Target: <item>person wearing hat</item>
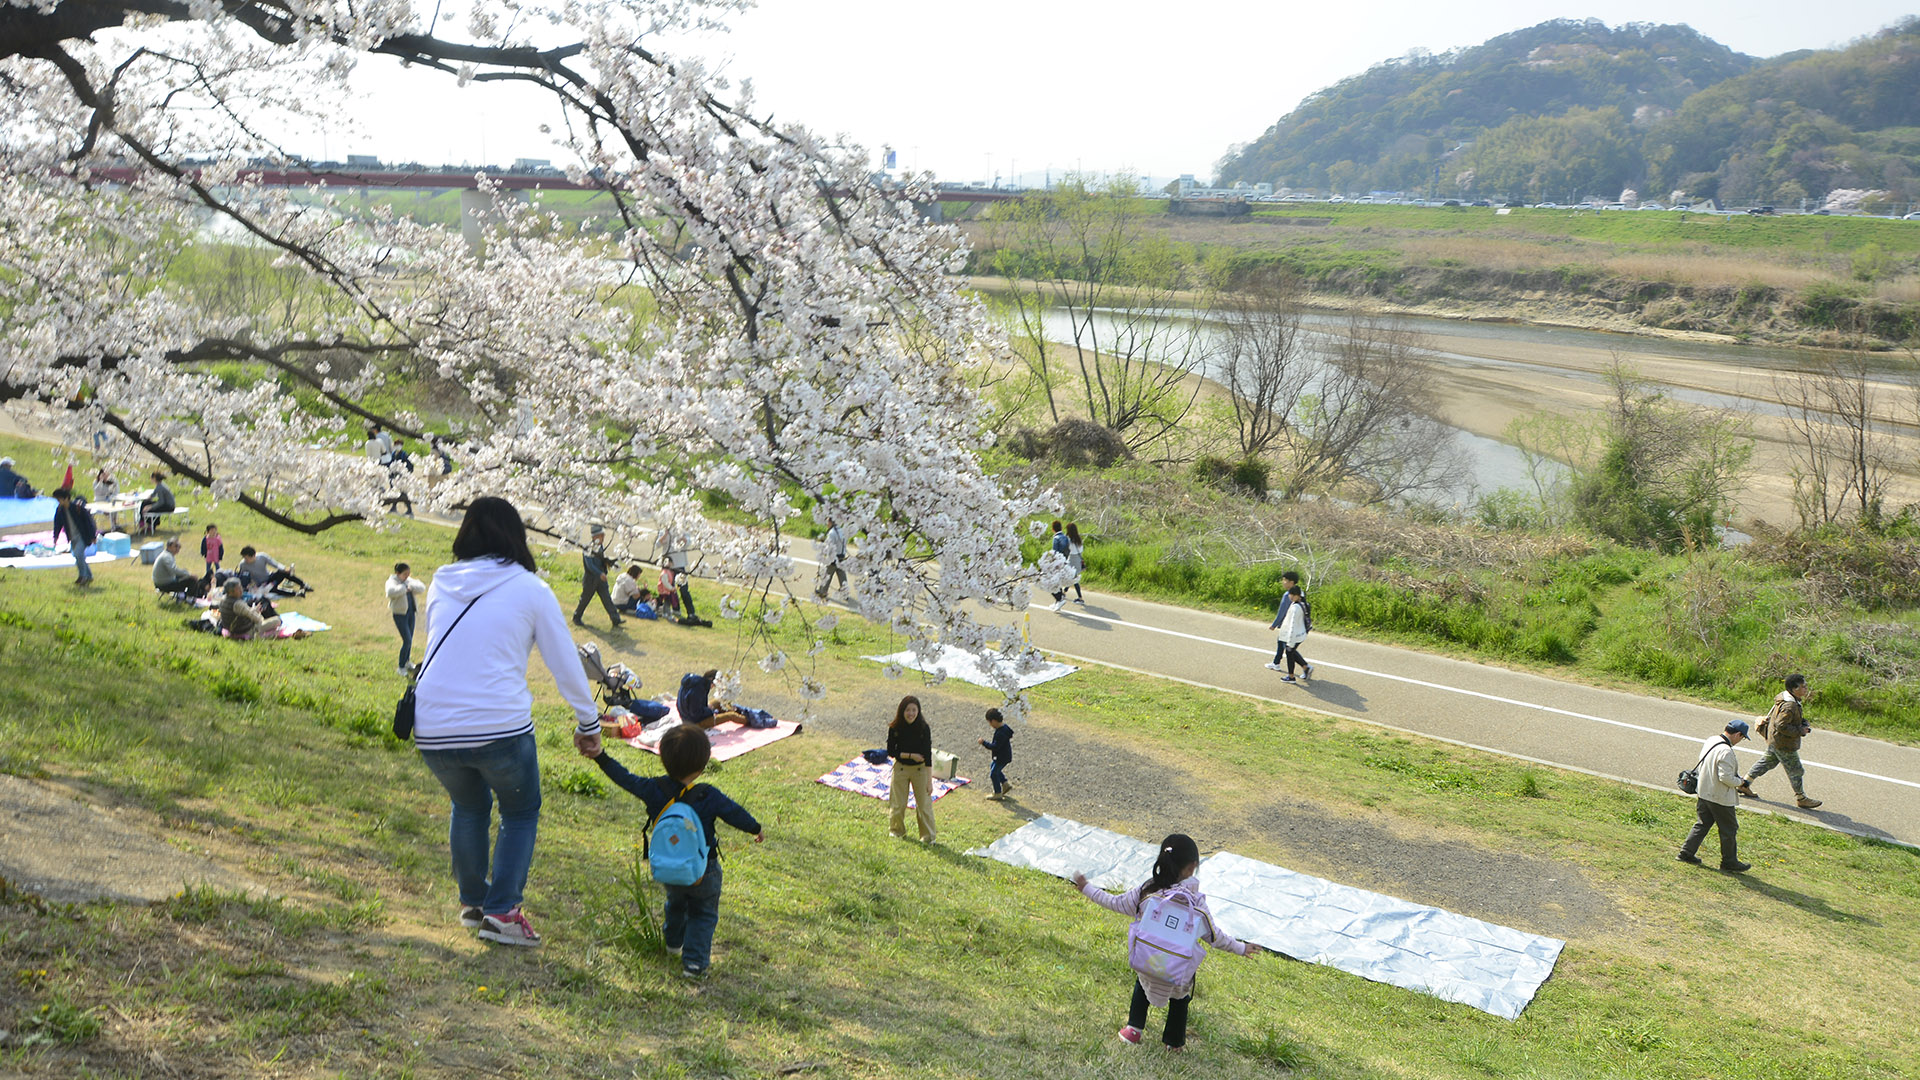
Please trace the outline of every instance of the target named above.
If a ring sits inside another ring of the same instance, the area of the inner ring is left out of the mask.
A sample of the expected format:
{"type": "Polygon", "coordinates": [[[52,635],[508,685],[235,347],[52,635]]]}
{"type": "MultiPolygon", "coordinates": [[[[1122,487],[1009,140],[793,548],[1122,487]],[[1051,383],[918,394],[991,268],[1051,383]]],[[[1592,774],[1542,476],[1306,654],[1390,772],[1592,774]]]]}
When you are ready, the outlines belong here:
{"type": "Polygon", "coordinates": [[[32,486],[14,470],[14,460],[10,457],[0,457],[0,497],[8,497],[31,498],[34,494],[32,486]]]}
{"type": "Polygon", "coordinates": [[[1697,853],[1709,830],[1718,829],[1721,854],[1720,870],[1737,873],[1750,869],[1750,864],[1738,860],[1736,810],[1741,779],[1733,748],[1748,737],[1750,729],[1746,720],[1734,719],[1727,723],[1723,732],[1705,741],[1697,770],[1698,778],[1696,797],[1697,821],[1688,834],[1677,856],[1680,861],[1696,865],[1702,862],[1697,853]]]}
{"type": "Polygon", "coordinates": [[[582,591],[573,616],[573,623],[584,626],[582,616],[594,595],[599,597],[615,628],[621,627],[624,621],[614,604],[608,589],[607,557],[605,551],[605,531],[601,525],[595,524],[590,527],[590,543],[582,552],[583,574],[582,591]]]}

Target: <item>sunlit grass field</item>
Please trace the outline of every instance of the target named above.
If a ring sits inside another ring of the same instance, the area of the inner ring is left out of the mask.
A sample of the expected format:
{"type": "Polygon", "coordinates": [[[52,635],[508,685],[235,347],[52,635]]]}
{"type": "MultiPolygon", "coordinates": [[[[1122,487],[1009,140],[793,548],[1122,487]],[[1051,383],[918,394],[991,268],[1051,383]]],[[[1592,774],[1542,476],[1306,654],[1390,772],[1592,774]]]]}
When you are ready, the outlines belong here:
{"type": "MultiPolygon", "coordinates": [[[[75,590],[65,570],[0,573],[0,770],[50,784],[258,880],[274,899],[191,890],[164,904],[48,907],[11,892],[0,901],[1,1073],[39,1076],[1204,1077],[1870,1078],[1920,1075],[1917,854],[1761,815],[1743,815],[1743,852],[1758,868],[1745,878],[1692,869],[1671,858],[1692,814],[1686,799],[1393,736],[1367,727],[1094,667],[1037,690],[1017,748],[1083,747],[1065,778],[994,805],[967,789],[940,801],[941,844],[930,848],[885,837],[885,806],[811,781],[879,739],[893,699],[918,692],[944,745],[970,745],[988,690],[890,680],[858,657],[896,644],[850,619],[835,631],[820,670],[833,689],[808,732],[727,764],[709,777],[768,826],[759,847],[723,829],[728,874],[712,978],[682,982],[648,929],[660,897],[633,869],[641,810],[573,755],[552,683],[534,663],[546,803],[527,907],[548,943],[536,952],[490,947],[460,929],[445,860],[446,799],[413,752],[383,733],[399,683],[380,585],[396,558],[427,571],[447,559],[448,530],[424,524],[300,537],[187,490],[195,520],[296,564],[319,591],[292,606],[335,627],[306,641],[236,644],[184,631],[136,561],[99,566],[93,590],[75,590]],[[1565,925],[1569,944],[1555,975],[1517,1023],[1281,957],[1213,958],[1203,972],[1188,1055],[1115,1041],[1129,986],[1119,919],[1076,897],[1062,882],[963,854],[1049,809],[1137,835],[1178,827],[1219,848],[1355,881],[1355,850],[1289,848],[1287,821],[1312,816],[1425,854],[1404,878],[1505,859],[1532,872],[1462,888],[1461,909],[1525,928],[1565,925]],[[1090,783],[1129,783],[1175,812],[1082,802],[1072,768],[1090,783]],[[1576,886],[1592,909],[1576,921],[1557,905],[1576,886]]],[[[753,668],[729,622],[706,632],[646,623],[602,643],[661,690],[690,668],[744,666],[749,699],[793,713],[790,685],[753,668]]],[[[562,602],[573,600],[577,559],[548,557],[562,602]]],[[[619,746],[621,760],[644,771],[650,756],[619,746]]]]}

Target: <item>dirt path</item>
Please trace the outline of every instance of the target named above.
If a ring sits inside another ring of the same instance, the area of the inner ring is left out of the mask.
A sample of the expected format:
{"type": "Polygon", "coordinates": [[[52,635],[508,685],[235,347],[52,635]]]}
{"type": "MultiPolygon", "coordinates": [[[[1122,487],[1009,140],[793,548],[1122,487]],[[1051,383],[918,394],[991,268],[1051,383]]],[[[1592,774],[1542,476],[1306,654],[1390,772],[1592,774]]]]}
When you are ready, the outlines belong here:
{"type": "MultiPolygon", "coordinates": [[[[1487,849],[1458,839],[1412,836],[1389,814],[1356,812],[1288,795],[1248,806],[1238,801],[1229,807],[1210,797],[1206,774],[1059,725],[1034,725],[1015,734],[1015,760],[1007,775],[1016,788],[1005,804],[1008,831],[1044,812],[1152,840],[1180,830],[1192,834],[1203,852],[1252,850],[1291,869],[1540,934],[1572,939],[1605,935],[1623,919],[1622,911],[1571,862],[1487,849]]],[[[886,719],[904,688],[876,689],[862,701],[810,722],[809,731],[822,731],[876,746],[883,744],[886,719]]],[[[940,801],[984,799],[987,755],[973,743],[986,729],[973,718],[930,714],[936,745],[961,755],[962,774],[977,780],[940,801]]],[[[884,828],[886,808],[879,803],[872,808],[875,828],[884,828]]],[[[796,700],[777,707],[798,708],[796,700]]]]}

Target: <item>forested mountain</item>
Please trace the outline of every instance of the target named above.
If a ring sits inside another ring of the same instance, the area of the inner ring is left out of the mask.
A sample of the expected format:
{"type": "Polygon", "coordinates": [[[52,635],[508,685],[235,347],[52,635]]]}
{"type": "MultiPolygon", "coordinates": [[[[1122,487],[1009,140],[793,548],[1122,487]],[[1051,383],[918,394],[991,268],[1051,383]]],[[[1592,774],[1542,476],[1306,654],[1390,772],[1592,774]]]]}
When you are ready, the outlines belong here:
{"type": "Polygon", "coordinates": [[[1375,67],[1311,96],[1256,140],[1221,162],[1220,178],[1332,191],[1436,191],[1566,201],[1583,195],[1615,196],[1625,187],[1663,198],[1672,190],[1733,200],[1790,201],[1839,189],[1889,189],[1900,200],[1912,199],[1920,169],[1920,18],[1912,18],[1841,50],[1795,53],[1765,61],[1739,54],[1683,25],[1630,24],[1612,29],[1597,21],[1554,20],[1445,55],[1416,53],[1375,67]]]}

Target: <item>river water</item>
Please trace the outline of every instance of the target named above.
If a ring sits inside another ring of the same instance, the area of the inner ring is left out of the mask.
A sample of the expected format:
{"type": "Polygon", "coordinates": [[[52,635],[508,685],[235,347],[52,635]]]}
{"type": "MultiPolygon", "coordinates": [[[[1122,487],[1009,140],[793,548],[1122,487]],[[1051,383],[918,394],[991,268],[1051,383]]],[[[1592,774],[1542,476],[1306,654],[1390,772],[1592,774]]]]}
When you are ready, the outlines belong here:
{"type": "MultiPolygon", "coordinates": [[[[1636,356],[1712,363],[1737,368],[1762,377],[1808,370],[1818,354],[1811,350],[1777,346],[1752,346],[1646,337],[1532,325],[1401,317],[1396,324],[1427,339],[1432,360],[1441,367],[1496,367],[1597,384],[1604,382],[1602,374],[1485,355],[1486,343],[1509,343],[1632,353],[1636,356]]],[[[1509,487],[1531,492],[1533,485],[1524,456],[1510,444],[1455,428],[1456,443],[1471,463],[1470,478],[1453,490],[1432,493],[1439,502],[1470,506],[1477,496],[1509,487]]],[[[1676,401],[1755,414],[1785,416],[1785,408],[1766,398],[1713,392],[1654,381],[1654,385],[1676,401]]],[[[1338,314],[1309,313],[1303,316],[1310,355],[1323,359],[1347,322],[1338,314]]],[[[1897,354],[1867,354],[1868,372],[1889,381],[1908,382],[1914,378],[1912,362],[1897,354]]],[[[1182,331],[1193,334],[1200,354],[1225,325],[1219,319],[1195,315],[1180,320],[1182,331]]],[[[1065,345],[1072,342],[1072,320],[1065,311],[1049,311],[1044,326],[1048,339],[1065,345]]],[[[1103,344],[1117,339],[1123,328],[1117,311],[1096,311],[1096,329],[1103,344]]],[[[1158,361],[1178,360],[1170,353],[1186,347],[1185,337],[1175,336],[1150,356],[1158,361]]],[[[1565,471],[1551,460],[1542,465],[1553,476],[1565,471]]],[[[1218,377],[1203,365],[1202,374],[1218,377]]]]}

